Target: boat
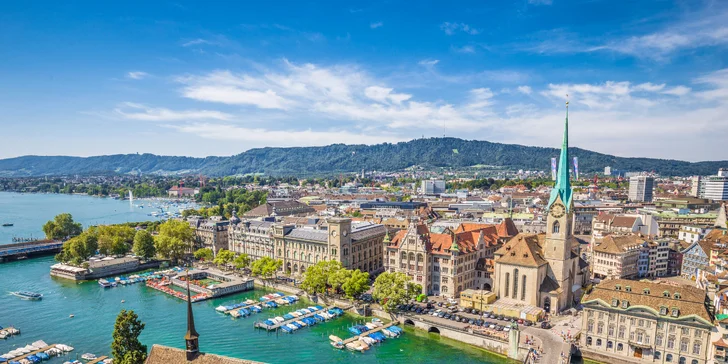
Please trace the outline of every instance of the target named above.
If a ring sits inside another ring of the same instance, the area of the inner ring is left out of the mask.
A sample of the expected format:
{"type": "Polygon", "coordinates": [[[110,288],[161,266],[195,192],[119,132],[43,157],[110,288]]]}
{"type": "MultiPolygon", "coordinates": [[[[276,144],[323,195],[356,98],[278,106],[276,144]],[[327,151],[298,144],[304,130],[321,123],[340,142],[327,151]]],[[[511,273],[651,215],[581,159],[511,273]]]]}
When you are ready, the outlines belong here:
{"type": "Polygon", "coordinates": [[[338,349],[343,349],[344,347],[343,340],[337,336],[331,335],[329,337],[332,346],[338,349]]]}
{"type": "Polygon", "coordinates": [[[3,223],[2,226],[5,227],[11,227],[15,224],[11,223],[3,223]]]}
{"type": "Polygon", "coordinates": [[[99,285],[104,288],[111,288],[112,286],[111,282],[105,279],[99,279],[98,282],[99,285]]]}
{"type": "Polygon", "coordinates": [[[94,354],[90,353],[86,353],[82,355],[81,358],[85,360],[94,360],[98,357],[94,354]]]}
{"type": "Polygon", "coordinates": [[[15,292],[11,292],[11,295],[12,294],[23,299],[30,300],[41,300],[43,296],[42,294],[26,291],[19,291],[15,292]]]}

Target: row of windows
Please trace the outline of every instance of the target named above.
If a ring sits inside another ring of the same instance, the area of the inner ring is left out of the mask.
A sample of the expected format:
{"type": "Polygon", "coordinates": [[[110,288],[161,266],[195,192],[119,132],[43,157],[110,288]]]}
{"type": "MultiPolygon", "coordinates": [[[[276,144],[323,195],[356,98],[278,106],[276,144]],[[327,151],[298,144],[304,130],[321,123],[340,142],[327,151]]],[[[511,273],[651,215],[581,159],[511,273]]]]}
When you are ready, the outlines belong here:
{"type": "MultiPolygon", "coordinates": [[[[587,337],[586,341],[586,345],[591,346],[594,342],[597,347],[601,347],[603,343],[602,339],[597,339],[594,341],[591,337],[587,337]]],[[[671,363],[675,360],[675,356],[669,353],[665,355],[665,362],[671,363]]],[[[660,360],[662,356],[662,352],[658,351],[654,351],[654,360],[660,360]]],[[[621,352],[625,350],[625,346],[621,343],[618,343],[616,347],[616,351],[621,352]]],[[[606,349],[610,349],[614,348],[614,343],[611,341],[606,341],[606,349]]],[[[677,362],[680,364],[686,364],[688,360],[684,357],[679,357],[677,362]]],[[[691,364],[697,364],[700,362],[696,359],[691,360],[691,364]]],[[[680,351],[687,351],[687,349],[680,351]]],[[[698,349],[698,355],[699,353],[699,347],[698,349]]]]}

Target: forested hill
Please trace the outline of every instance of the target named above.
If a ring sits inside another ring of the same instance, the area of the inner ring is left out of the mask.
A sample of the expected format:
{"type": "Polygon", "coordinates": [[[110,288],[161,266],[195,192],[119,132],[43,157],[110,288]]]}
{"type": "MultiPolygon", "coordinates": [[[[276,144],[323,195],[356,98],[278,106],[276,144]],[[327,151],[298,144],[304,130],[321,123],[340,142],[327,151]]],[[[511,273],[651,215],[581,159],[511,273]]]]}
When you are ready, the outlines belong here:
{"type": "MultiPolygon", "coordinates": [[[[232,157],[214,157],[200,158],[160,156],[149,154],[115,155],[92,157],[28,156],[0,160],[0,176],[10,177],[56,175],[116,173],[171,174],[201,174],[216,176],[261,172],[266,174],[307,176],[366,170],[389,171],[401,170],[414,165],[429,167],[465,167],[477,165],[497,165],[513,169],[548,170],[551,157],[558,157],[558,149],[464,140],[455,138],[431,138],[393,144],[387,143],[369,146],[336,144],[321,147],[271,148],[252,149],[232,157]]],[[[633,171],[655,171],[661,174],[681,176],[715,174],[719,168],[728,168],[728,161],[692,162],[644,158],[622,158],[571,147],[570,154],[579,158],[580,171],[584,173],[602,172],[605,166],[610,166],[614,169],[633,171]]]]}

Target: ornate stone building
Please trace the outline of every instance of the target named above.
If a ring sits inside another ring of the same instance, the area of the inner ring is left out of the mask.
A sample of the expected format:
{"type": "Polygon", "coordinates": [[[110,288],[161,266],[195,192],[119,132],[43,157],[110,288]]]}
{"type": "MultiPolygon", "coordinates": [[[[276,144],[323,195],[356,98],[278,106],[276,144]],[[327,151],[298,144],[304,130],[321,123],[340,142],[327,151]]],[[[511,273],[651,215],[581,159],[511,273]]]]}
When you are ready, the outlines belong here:
{"type": "Polygon", "coordinates": [[[382,271],[383,242],[386,232],[385,226],[371,223],[352,224],[350,218],[328,218],[325,225],[318,229],[308,228],[297,228],[292,225],[276,224],[272,226],[275,254],[276,259],[282,259],[284,271],[294,274],[304,273],[306,269],[320,261],[332,260],[340,261],[346,269],[357,269],[374,274],[382,271]]]}
{"type": "Polygon", "coordinates": [[[392,272],[401,272],[407,274],[413,282],[421,285],[424,293],[458,298],[460,291],[471,288],[478,288],[477,264],[480,259],[486,259],[488,251],[493,251],[502,240],[499,236],[497,227],[493,225],[470,223],[463,223],[454,229],[446,228],[441,234],[431,233],[426,225],[412,221],[407,229],[399,231],[391,241],[386,242],[385,263],[385,270],[392,272]]]}
{"type": "Polygon", "coordinates": [[[552,191],[547,207],[546,234],[519,234],[511,239],[495,253],[495,265],[494,292],[501,298],[507,298],[523,302],[530,305],[541,307],[548,312],[558,312],[572,306],[579,297],[580,290],[587,275],[587,264],[580,257],[579,242],[573,237],[571,225],[573,221],[574,207],[569,177],[568,134],[568,107],[556,184],[552,191]]]}
{"type": "Polygon", "coordinates": [[[581,343],[582,350],[595,352],[612,357],[617,361],[622,358],[652,363],[706,364],[709,360],[711,330],[714,330],[713,317],[708,306],[709,301],[704,290],[694,287],[662,282],[609,279],[601,282],[583,297],[584,313],[582,320],[581,343]]]}
{"type": "Polygon", "coordinates": [[[274,240],[272,236],[272,227],[274,223],[269,221],[249,220],[241,221],[235,216],[232,217],[228,233],[228,249],[238,254],[247,254],[251,260],[256,260],[265,257],[275,258],[274,247],[274,240]]]}

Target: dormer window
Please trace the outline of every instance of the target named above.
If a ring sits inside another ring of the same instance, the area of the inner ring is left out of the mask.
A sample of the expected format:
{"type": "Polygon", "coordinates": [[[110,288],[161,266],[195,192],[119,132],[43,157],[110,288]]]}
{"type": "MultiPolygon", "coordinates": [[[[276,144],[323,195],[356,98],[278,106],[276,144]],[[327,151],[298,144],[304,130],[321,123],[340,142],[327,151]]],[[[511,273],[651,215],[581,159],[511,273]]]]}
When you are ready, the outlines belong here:
{"type": "Polygon", "coordinates": [[[650,289],[648,288],[644,288],[643,290],[643,294],[648,295],[650,294],[650,289]]]}
{"type": "Polygon", "coordinates": [[[625,286],[625,290],[626,292],[630,292],[632,291],[631,286],[625,286]]]}
{"type": "Polygon", "coordinates": [[[675,292],[674,294],[674,298],[677,299],[681,299],[681,296],[679,292],[675,292]]]}
{"type": "Polygon", "coordinates": [[[663,297],[665,297],[669,298],[670,296],[670,292],[666,290],[666,291],[663,292],[663,297]]]}
{"type": "Polygon", "coordinates": [[[614,307],[618,307],[619,301],[615,298],[613,299],[612,300],[612,306],[614,307]]]}
{"type": "Polygon", "coordinates": [[[667,313],[667,307],[663,306],[661,306],[660,309],[660,315],[666,315],[667,313]]]}
{"type": "Polygon", "coordinates": [[[622,308],[625,309],[629,307],[629,304],[627,300],[623,300],[622,303],[622,308]]]}
{"type": "Polygon", "coordinates": [[[621,290],[621,285],[617,284],[616,286],[615,284],[615,290],[619,290],[617,291],[621,290]]]}
{"type": "Polygon", "coordinates": [[[671,311],[671,316],[674,317],[678,317],[679,315],[679,309],[675,307],[673,307],[671,311]]]}

